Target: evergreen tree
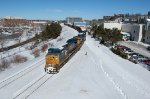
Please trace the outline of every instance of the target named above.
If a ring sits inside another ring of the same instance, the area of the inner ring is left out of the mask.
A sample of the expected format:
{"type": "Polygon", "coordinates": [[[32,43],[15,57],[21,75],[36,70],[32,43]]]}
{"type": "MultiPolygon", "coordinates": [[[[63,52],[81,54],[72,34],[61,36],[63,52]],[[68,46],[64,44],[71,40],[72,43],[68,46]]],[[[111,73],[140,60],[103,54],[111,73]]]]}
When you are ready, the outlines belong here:
{"type": "Polygon", "coordinates": [[[93,27],[94,32],[93,35],[94,39],[96,37],[102,37],[103,42],[108,41],[113,43],[119,41],[123,40],[122,39],[122,36],[119,30],[117,29],[111,29],[113,30],[108,29],[104,29],[104,28],[100,26],[96,27],[97,26],[93,27]]]}
{"type": "Polygon", "coordinates": [[[47,25],[45,29],[42,33],[41,36],[42,36],[42,40],[45,40],[53,38],[54,39],[58,37],[60,35],[62,28],[60,25],[61,24],[55,23],[50,24],[52,25],[47,25]]]}

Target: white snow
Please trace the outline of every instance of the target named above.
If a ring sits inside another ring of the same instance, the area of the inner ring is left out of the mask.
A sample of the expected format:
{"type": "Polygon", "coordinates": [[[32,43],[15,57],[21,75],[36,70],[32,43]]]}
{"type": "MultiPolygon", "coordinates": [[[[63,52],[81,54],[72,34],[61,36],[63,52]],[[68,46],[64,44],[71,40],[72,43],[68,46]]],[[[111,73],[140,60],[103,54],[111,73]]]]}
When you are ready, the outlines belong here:
{"type": "Polygon", "coordinates": [[[78,53],[61,69],[60,73],[56,75],[38,90],[29,97],[27,98],[32,99],[42,99],[40,98],[49,99],[49,98],[56,99],[100,99],[98,98],[105,99],[149,99],[150,97],[150,84],[149,86],[150,80],[147,78],[150,76],[150,72],[145,69],[139,65],[137,65],[121,58],[115,55],[107,48],[99,44],[93,40],[88,36],[86,42],[78,53]],[[87,55],[84,54],[87,52],[87,55]]]}
{"type": "MultiPolygon", "coordinates": [[[[0,88],[0,95],[2,99],[11,99],[15,97],[15,99],[25,99],[23,98],[32,99],[150,99],[150,79],[148,79],[150,76],[150,72],[144,68],[127,60],[123,59],[118,56],[114,54],[106,47],[102,45],[99,45],[99,43],[89,36],[87,34],[87,38],[81,49],[65,64],[58,74],[46,74],[46,77],[42,78],[45,73],[43,68],[45,63],[43,59],[44,59],[44,55],[43,55],[37,59],[30,60],[28,63],[24,63],[20,68],[15,67],[1,73],[0,78],[2,82],[4,78],[5,79],[11,77],[10,75],[15,75],[16,71],[21,73],[16,77],[16,75],[14,78],[19,78],[2,88],[0,88]],[[34,66],[32,67],[38,67],[30,72],[26,72],[31,71],[28,68],[34,66]],[[21,76],[22,75],[21,69],[25,75],[21,76]],[[87,52],[87,55],[84,54],[87,52]],[[26,67],[26,71],[24,71],[26,67]]],[[[64,26],[63,31],[60,37],[59,37],[55,40],[51,40],[55,47],[59,47],[64,44],[67,38],[77,35],[77,31],[73,30],[68,27],[64,26]],[[59,38],[63,38],[59,42],[59,38]]],[[[0,83],[1,85],[5,83],[0,83]]]]}
{"type": "Polygon", "coordinates": [[[60,36],[53,40],[51,40],[48,42],[54,45],[53,47],[59,48],[66,44],[66,41],[71,38],[78,35],[78,31],[75,30],[69,27],[62,24],[61,24],[63,28],[62,29],[62,34],[61,32],[60,36]]]}
{"type": "Polygon", "coordinates": [[[150,21],[150,19],[147,19],[147,21],[150,21]]]}
{"type": "MultiPolygon", "coordinates": [[[[5,47],[13,45],[19,43],[19,38],[21,43],[22,42],[25,41],[35,36],[35,34],[39,34],[41,32],[41,28],[38,26],[34,27],[30,26],[19,26],[21,27],[17,27],[11,28],[13,27],[9,28],[11,27],[2,27],[2,31],[3,31],[2,34],[4,34],[8,36],[9,35],[17,34],[18,33],[22,33],[21,36],[20,36],[17,38],[12,38],[14,39],[10,38],[5,40],[3,48],[4,47],[5,47]],[[15,33],[13,29],[17,30],[21,30],[18,32],[16,31],[15,33]],[[7,32],[3,30],[7,29],[7,31],[10,31],[8,32],[7,32]]],[[[1,49],[1,44],[0,47],[1,49]]]]}

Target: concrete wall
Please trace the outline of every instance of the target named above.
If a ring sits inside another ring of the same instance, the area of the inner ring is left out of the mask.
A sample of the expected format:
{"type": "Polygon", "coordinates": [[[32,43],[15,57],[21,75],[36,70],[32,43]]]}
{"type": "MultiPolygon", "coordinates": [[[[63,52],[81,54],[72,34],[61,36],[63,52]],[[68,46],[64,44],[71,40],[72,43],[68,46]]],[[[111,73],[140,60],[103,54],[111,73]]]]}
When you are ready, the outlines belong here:
{"type": "Polygon", "coordinates": [[[110,29],[117,28],[119,31],[120,29],[121,31],[122,23],[104,23],[104,28],[110,29]]]}
{"type": "MultiPolygon", "coordinates": [[[[110,29],[117,28],[117,29],[123,31],[121,32],[125,32],[130,33],[131,37],[131,40],[139,42],[143,41],[143,30],[145,29],[143,24],[129,24],[117,23],[113,22],[115,23],[111,22],[113,23],[109,22],[108,23],[104,23],[104,28],[110,29]]],[[[145,42],[150,42],[150,31],[149,29],[149,33],[146,33],[146,37],[148,37],[147,41],[145,38],[145,42]]]]}
{"type": "Polygon", "coordinates": [[[146,31],[144,40],[146,40],[143,42],[150,44],[150,29],[146,31]]]}
{"type": "Polygon", "coordinates": [[[146,26],[146,30],[144,40],[144,42],[150,44],[150,19],[147,19],[146,26]]]}
{"type": "Polygon", "coordinates": [[[142,40],[143,32],[142,34],[143,30],[143,26],[145,25],[139,24],[123,24],[122,27],[121,31],[123,32],[127,32],[130,33],[131,37],[131,40],[140,42],[142,40]]]}

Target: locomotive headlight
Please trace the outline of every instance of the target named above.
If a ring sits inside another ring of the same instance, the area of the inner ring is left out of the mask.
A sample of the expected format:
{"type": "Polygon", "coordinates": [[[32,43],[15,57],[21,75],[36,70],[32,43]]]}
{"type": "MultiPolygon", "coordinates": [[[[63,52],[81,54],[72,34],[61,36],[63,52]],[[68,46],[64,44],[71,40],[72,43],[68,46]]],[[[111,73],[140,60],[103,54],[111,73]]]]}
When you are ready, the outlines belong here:
{"type": "Polygon", "coordinates": [[[54,60],[55,58],[55,60],[59,58],[55,57],[53,57],[54,60]]]}

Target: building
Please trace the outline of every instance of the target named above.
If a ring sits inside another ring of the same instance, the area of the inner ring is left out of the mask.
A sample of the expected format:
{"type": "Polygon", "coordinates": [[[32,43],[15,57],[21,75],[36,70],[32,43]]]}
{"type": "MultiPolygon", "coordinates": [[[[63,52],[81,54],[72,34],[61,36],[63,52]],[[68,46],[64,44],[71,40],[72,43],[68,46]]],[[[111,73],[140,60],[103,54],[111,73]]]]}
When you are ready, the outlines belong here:
{"type": "Polygon", "coordinates": [[[96,20],[98,19],[94,19],[89,22],[90,26],[95,26],[95,25],[99,26],[103,26],[104,21],[105,20],[101,19],[96,20]]]}
{"type": "MultiPolygon", "coordinates": [[[[104,16],[103,19],[103,27],[109,29],[118,28],[116,29],[120,30],[124,40],[128,40],[129,39],[133,41],[142,42],[150,44],[150,12],[149,10],[148,14],[146,14],[142,15],[137,13],[138,14],[120,14],[112,16],[104,16]]],[[[99,25],[98,24],[96,20],[95,21],[94,19],[93,24],[99,25]]]]}
{"type": "Polygon", "coordinates": [[[0,18],[0,26],[2,26],[2,20],[0,18]]]}
{"type": "Polygon", "coordinates": [[[150,44],[150,19],[147,19],[146,21],[146,25],[144,33],[144,37],[143,42],[146,43],[150,44]]]}
{"type": "Polygon", "coordinates": [[[124,18],[125,15],[123,14],[115,14],[111,16],[103,16],[103,19],[106,21],[114,21],[118,18],[124,18]]]}
{"type": "Polygon", "coordinates": [[[144,38],[143,32],[145,28],[145,25],[143,24],[122,24],[121,31],[124,32],[129,33],[130,34],[130,38],[132,41],[136,41],[139,42],[143,41],[143,36],[144,38]]]}
{"type": "Polygon", "coordinates": [[[32,24],[37,25],[46,25],[48,22],[49,21],[43,20],[32,20],[32,24]]]}
{"type": "Polygon", "coordinates": [[[8,27],[21,26],[28,26],[41,25],[42,24],[43,25],[47,24],[48,20],[28,20],[20,17],[16,17],[9,16],[2,18],[0,21],[0,25],[8,27]]]}
{"type": "Polygon", "coordinates": [[[9,27],[15,26],[26,25],[27,24],[26,19],[20,18],[22,17],[16,17],[8,16],[4,18],[1,20],[2,25],[5,26],[11,26],[9,27]]]}
{"type": "Polygon", "coordinates": [[[112,16],[103,16],[103,18],[105,21],[109,21],[114,17],[112,16]]]}
{"type": "Polygon", "coordinates": [[[67,24],[73,24],[75,22],[82,22],[83,21],[81,17],[67,17],[66,20],[67,24]]]}
{"type": "Polygon", "coordinates": [[[150,19],[147,19],[146,22],[146,30],[149,30],[150,28],[150,19]]]}
{"type": "Polygon", "coordinates": [[[76,26],[80,27],[82,31],[86,31],[87,27],[87,22],[74,22],[73,25],[76,26]]]}
{"type": "Polygon", "coordinates": [[[118,28],[116,29],[121,30],[122,24],[123,23],[113,22],[105,22],[104,24],[104,28],[111,29],[118,28]]]}
{"type": "Polygon", "coordinates": [[[150,18],[150,10],[148,13],[148,18],[150,18]]]}
{"type": "Polygon", "coordinates": [[[122,36],[122,38],[125,42],[126,41],[130,40],[131,36],[130,33],[125,32],[121,32],[122,36]]]}
{"type": "Polygon", "coordinates": [[[127,23],[129,24],[124,23],[110,22],[105,22],[104,24],[104,28],[111,29],[117,28],[117,29],[121,31],[121,33],[124,37],[124,40],[129,40],[129,36],[130,38],[130,40],[139,42],[143,41],[143,40],[145,37],[144,33],[145,27],[145,25],[143,24],[133,24],[127,23]]]}

